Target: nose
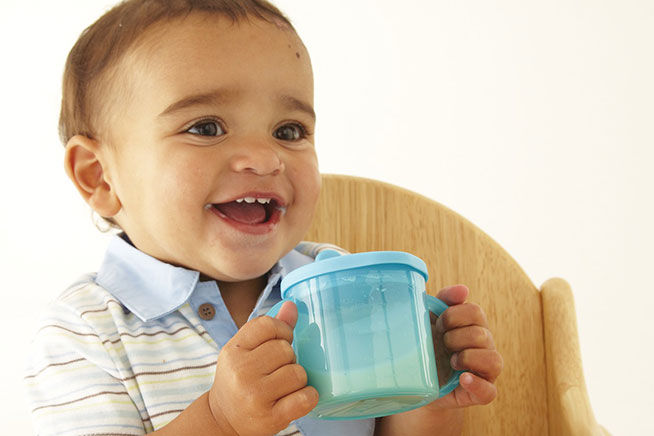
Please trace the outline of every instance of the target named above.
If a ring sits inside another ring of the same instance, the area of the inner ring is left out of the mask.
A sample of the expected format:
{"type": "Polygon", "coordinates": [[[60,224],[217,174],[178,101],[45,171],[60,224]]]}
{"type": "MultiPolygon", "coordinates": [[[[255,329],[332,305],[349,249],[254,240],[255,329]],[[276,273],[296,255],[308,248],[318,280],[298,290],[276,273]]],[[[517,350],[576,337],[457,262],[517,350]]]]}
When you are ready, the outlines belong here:
{"type": "Polygon", "coordinates": [[[247,172],[259,175],[276,175],[285,171],[285,166],[284,162],[276,149],[276,145],[262,139],[254,139],[251,138],[242,140],[239,144],[235,144],[235,150],[231,157],[230,163],[233,171],[238,172],[247,172]]]}

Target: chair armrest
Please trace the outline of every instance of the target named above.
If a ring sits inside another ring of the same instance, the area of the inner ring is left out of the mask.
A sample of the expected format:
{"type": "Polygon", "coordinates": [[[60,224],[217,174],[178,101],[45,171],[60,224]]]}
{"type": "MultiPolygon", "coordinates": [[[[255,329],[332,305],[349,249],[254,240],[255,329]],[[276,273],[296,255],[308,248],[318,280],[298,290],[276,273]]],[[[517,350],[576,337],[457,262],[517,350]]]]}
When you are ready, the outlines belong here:
{"type": "Polygon", "coordinates": [[[547,373],[549,434],[564,436],[599,436],[610,434],[596,422],[590,403],[583,373],[577,327],[573,295],[569,285],[564,279],[554,278],[545,282],[541,288],[541,292],[547,373]]]}

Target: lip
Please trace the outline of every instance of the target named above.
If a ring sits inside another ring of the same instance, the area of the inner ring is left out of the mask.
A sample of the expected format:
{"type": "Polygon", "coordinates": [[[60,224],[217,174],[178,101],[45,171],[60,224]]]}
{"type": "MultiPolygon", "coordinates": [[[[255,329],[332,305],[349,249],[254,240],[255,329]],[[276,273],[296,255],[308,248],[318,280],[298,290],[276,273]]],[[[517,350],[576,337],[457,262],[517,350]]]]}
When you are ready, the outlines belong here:
{"type": "Polygon", "coordinates": [[[240,232],[253,235],[263,235],[274,232],[283,215],[282,209],[286,210],[286,201],[279,195],[273,192],[249,191],[235,196],[223,201],[208,204],[207,209],[229,226],[240,232]],[[272,212],[270,217],[266,222],[259,224],[246,224],[231,219],[216,208],[211,205],[216,204],[220,204],[234,201],[245,197],[251,197],[256,199],[261,198],[269,198],[275,201],[277,205],[272,212]]]}

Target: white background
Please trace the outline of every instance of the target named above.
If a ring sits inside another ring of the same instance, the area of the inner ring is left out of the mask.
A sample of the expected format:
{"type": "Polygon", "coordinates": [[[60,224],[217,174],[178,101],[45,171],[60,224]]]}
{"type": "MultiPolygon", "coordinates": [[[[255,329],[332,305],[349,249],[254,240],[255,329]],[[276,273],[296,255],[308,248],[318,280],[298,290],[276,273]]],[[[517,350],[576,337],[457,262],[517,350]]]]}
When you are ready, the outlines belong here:
{"type": "MultiPolygon", "coordinates": [[[[475,223],[508,250],[537,285],[554,275],[568,279],[574,291],[584,367],[591,400],[597,419],[615,435],[654,434],[654,401],[652,305],[653,186],[654,140],[654,3],[650,0],[465,0],[333,0],[329,1],[281,0],[276,4],[290,16],[312,55],[316,81],[317,145],[322,172],[361,175],[400,185],[441,202],[475,223]]],[[[43,306],[83,272],[96,270],[108,238],[93,228],[89,211],[65,176],[62,165],[63,150],[56,133],[61,74],[66,55],[81,31],[114,2],[102,0],[2,0],[0,11],[2,157],[0,163],[2,213],[0,217],[0,261],[4,304],[0,319],[3,344],[0,401],[3,434],[26,435],[31,431],[21,383],[24,354],[43,306]]]]}

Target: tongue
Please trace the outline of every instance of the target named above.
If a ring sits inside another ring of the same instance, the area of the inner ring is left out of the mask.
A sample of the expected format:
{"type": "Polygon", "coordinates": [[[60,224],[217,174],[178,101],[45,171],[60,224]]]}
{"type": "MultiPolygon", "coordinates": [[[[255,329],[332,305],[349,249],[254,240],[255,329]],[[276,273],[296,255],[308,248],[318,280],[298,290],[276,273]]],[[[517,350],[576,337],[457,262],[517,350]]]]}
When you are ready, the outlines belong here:
{"type": "Polygon", "coordinates": [[[242,202],[238,203],[234,201],[234,202],[219,204],[215,206],[218,210],[231,219],[238,222],[246,224],[258,224],[264,222],[266,219],[266,210],[264,205],[257,202],[251,203],[242,202]]]}

